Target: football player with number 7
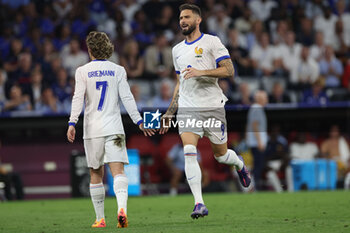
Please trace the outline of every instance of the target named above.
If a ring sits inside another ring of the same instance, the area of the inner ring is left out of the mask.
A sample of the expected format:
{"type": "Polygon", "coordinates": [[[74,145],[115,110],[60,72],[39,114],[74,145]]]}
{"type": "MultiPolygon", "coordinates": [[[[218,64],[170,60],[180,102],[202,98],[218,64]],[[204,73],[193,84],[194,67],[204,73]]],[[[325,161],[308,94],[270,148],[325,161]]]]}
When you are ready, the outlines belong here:
{"type": "Polygon", "coordinates": [[[105,191],[103,182],[104,168],[104,163],[108,163],[112,174],[114,178],[114,191],[116,196],[118,208],[117,227],[123,228],[128,226],[127,213],[128,183],[128,179],[124,172],[124,165],[129,163],[126,149],[125,136],[120,111],[119,96],[133,122],[138,125],[143,132],[145,136],[153,136],[156,130],[150,129],[144,129],[142,117],[138,111],[134,98],[130,90],[127,80],[126,72],[124,68],[114,63],[107,60],[113,53],[114,47],[107,35],[103,32],[98,32],[92,31],[87,37],[86,42],[91,60],[90,62],[78,68],[75,75],[75,90],[72,102],[72,107],[67,134],[67,138],[69,142],[73,143],[75,139],[75,126],[82,110],[85,97],[84,124],[84,147],[88,166],[90,169],[90,192],[92,201],[96,215],[96,220],[92,227],[105,227],[104,205],[105,191]]]}

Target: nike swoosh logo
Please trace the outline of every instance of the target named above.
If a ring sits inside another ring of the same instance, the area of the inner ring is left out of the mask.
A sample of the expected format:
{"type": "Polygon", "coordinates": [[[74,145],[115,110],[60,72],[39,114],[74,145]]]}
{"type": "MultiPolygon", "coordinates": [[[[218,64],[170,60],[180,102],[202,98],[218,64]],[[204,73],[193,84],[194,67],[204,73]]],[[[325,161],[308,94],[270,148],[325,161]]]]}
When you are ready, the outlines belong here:
{"type": "Polygon", "coordinates": [[[177,55],[176,60],[181,57],[179,55],[178,57],[177,55]]]}
{"type": "Polygon", "coordinates": [[[186,180],[190,180],[194,178],[195,176],[191,177],[186,180]]]}

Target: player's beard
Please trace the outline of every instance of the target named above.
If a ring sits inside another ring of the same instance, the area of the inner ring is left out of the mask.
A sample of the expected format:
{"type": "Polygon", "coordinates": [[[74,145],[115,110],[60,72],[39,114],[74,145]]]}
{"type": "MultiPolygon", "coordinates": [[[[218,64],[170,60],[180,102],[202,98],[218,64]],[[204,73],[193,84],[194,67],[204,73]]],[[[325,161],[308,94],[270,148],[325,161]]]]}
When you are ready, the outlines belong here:
{"type": "Polygon", "coordinates": [[[189,25],[187,30],[182,29],[182,34],[186,36],[191,34],[196,28],[196,25],[194,23],[191,25],[189,25]]]}

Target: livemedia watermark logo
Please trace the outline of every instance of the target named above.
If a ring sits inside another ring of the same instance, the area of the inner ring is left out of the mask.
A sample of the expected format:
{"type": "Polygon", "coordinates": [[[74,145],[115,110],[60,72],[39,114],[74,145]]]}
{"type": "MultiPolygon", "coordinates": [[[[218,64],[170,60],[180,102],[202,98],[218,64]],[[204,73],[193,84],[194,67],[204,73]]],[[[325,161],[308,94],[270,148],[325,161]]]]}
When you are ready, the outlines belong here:
{"type": "Polygon", "coordinates": [[[210,117],[202,119],[197,115],[191,114],[178,114],[177,117],[173,116],[166,116],[171,117],[171,121],[161,117],[162,113],[159,112],[159,108],[155,111],[148,111],[144,112],[144,128],[149,129],[160,129],[161,127],[168,128],[176,127],[183,128],[193,128],[191,129],[200,128],[210,128],[215,129],[222,130],[223,125],[222,121],[221,121],[214,117],[210,117]]]}

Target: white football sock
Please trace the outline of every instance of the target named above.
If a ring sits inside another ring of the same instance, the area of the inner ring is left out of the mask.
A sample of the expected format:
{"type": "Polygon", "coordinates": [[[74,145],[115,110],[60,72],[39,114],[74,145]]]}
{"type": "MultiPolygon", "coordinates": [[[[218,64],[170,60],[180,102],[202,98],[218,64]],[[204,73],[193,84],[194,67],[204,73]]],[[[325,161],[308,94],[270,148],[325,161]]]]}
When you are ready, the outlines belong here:
{"type": "Polygon", "coordinates": [[[104,218],[104,207],[105,193],[105,189],[103,183],[98,183],[100,184],[90,184],[90,193],[92,202],[95,210],[96,216],[96,220],[99,221],[103,218],[104,218]]]}
{"type": "Polygon", "coordinates": [[[116,196],[118,207],[118,214],[121,208],[123,208],[126,214],[127,212],[127,208],[128,190],[128,179],[126,175],[124,174],[119,174],[114,177],[114,191],[116,196]]]}
{"type": "Polygon", "coordinates": [[[184,147],[185,163],[185,171],[186,177],[192,193],[194,197],[195,203],[204,203],[202,196],[202,191],[201,184],[202,176],[200,167],[197,160],[197,150],[195,146],[193,145],[185,145],[184,147]]]}
{"type": "Polygon", "coordinates": [[[350,188],[350,172],[346,174],[344,184],[344,188],[345,190],[349,190],[350,188]]]}
{"type": "Polygon", "coordinates": [[[267,179],[270,184],[271,184],[275,191],[279,193],[283,191],[280,181],[275,171],[271,171],[267,172],[267,179]]]}
{"type": "Polygon", "coordinates": [[[225,155],[221,156],[218,157],[214,156],[216,160],[220,163],[231,165],[233,165],[235,166],[237,170],[241,170],[243,167],[243,162],[239,159],[237,155],[233,150],[229,149],[228,149],[225,155]]]}
{"type": "Polygon", "coordinates": [[[293,192],[294,190],[293,172],[291,166],[287,166],[286,171],[285,170],[287,184],[288,192],[293,192]]]}
{"type": "Polygon", "coordinates": [[[172,187],[170,190],[169,195],[172,196],[176,196],[178,194],[177,189],[177,188],[172,187]]]}

